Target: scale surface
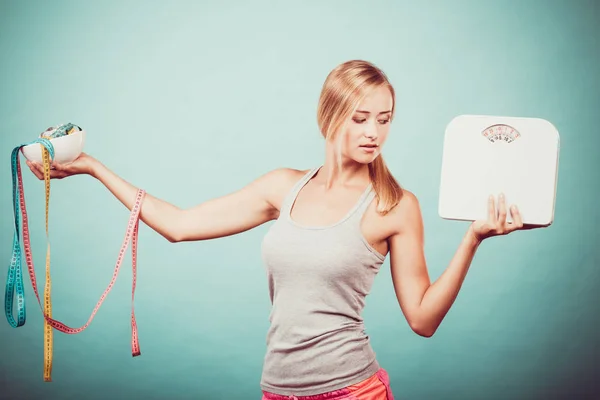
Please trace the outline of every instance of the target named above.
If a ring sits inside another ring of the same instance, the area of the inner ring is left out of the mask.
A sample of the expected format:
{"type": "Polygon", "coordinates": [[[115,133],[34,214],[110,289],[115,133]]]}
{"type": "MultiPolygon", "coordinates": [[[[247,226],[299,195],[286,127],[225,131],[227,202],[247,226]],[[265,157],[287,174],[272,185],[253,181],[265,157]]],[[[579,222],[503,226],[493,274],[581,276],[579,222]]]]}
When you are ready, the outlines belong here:
{"type": "MultiPolygon", "coordinates": [[[[487,207],[489,195],[494,195],[496,202],[499,194],[504,192],[507,208],[513,204],[517,205],[525,224],[548,226],[553,223],[555,205],[560,145],[560,138],[557,129],[549,122],[544,119],[477,115],[460,115],[453,119],[446,128],[444,140],[438,210],[440,217],[445,219],[470,221],[487,219],[488,211],[487,207]]],[[[512,221],[509,210],[507,210],[507,221],[512,221]]]]}

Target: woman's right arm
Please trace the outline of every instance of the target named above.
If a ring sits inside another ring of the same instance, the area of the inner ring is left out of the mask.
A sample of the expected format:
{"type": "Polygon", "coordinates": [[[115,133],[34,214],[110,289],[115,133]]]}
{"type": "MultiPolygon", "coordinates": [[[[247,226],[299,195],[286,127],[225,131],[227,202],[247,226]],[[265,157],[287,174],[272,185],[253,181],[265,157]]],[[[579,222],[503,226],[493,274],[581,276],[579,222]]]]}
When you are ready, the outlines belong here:
{"type": "MultiPolygon", "coordinates": [[[[206,201],[189,209],[183,209],[146,193],[140,212],[140,219],[148,226],[171,242],[206,240],[232,235],[246,231],[278,217],[279,211],[275,204],[278,197],[277,190],[285,186],[293,172],[285,167],[266,173],[239,190],[229,194],[206,201]]],[[[51,174],[51,178],[63,178],[70,175],[86,173],[96,178],[128,209],[132,209],[138,189],[113,172],[100,162],[87,154],[83,154],[81,158],[70,164],[60,165],[54,164],[55,169],[51,174]]],[[[27,163],[38,179],[43,179],[43,167],[38,164],[27,163]]]]}

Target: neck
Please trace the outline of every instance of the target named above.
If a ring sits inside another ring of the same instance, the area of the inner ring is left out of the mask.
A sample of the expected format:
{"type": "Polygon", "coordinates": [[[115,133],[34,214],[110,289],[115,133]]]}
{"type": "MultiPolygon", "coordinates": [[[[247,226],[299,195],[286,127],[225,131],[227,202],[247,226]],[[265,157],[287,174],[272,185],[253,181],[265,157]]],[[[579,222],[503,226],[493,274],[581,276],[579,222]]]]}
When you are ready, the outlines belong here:
{"type": "Polygon", "coordinates": [[[338,188],[365,188],[370,182],[369,170],[367,164],[360,163],[342,156],[342,169],[340,170],[338,166],[338,161],[333,151],[328,150],[326,156],[325,161],[322,167],[318,172],[314,179],[318,182],[324,185],[326,190],[338,188]]]}

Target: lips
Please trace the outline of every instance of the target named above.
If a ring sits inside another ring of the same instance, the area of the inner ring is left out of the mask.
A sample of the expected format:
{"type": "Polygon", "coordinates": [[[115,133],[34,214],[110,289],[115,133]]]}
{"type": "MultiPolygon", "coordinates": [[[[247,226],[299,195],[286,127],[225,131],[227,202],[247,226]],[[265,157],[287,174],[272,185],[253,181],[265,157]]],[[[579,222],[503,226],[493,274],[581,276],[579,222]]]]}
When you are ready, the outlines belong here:
{"type": "Polygon", "coordinates": [[[360,147],[374,148],[378,147],[377,145],[373,144],[369,144],[367,145],[361,145],[360,147]]]}

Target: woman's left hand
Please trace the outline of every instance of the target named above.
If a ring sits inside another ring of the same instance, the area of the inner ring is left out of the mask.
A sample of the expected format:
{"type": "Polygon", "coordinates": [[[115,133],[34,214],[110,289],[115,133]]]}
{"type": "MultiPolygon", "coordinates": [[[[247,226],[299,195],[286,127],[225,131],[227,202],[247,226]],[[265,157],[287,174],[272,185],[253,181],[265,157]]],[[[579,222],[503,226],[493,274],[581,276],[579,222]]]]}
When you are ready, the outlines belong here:
{"type": "Polygon", "coordinates": [[[536,226],[523,224],[521,216],[516,205],[510,206],[510,212],[513,222],[506,222],[507,210],[504,195],[500,193],[498,201],[498,211],[496,209],[494,196],[490,195],[488,202],[488,219],[484,221],[480,220],[475,221],[471,224],[470,228],[476,239],[480,241],[493,236],[505,235],[517,230],[532,229],[536,226]]]}

